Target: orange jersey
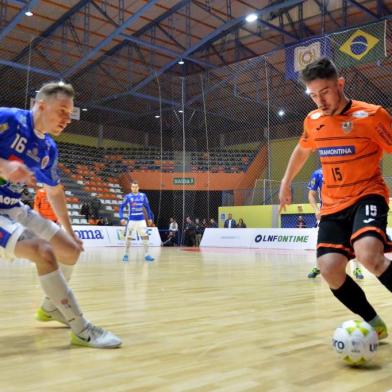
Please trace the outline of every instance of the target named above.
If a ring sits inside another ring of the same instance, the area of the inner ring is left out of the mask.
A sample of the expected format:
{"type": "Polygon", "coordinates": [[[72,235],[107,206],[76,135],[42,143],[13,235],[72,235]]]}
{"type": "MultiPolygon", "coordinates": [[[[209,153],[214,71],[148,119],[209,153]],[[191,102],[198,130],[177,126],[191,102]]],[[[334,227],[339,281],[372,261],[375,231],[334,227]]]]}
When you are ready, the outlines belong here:
{"type": "Polygon", "coordinates": [[[47,219],[57,222],[57,218],[48,200],[46,195],[46,191],[43,189],[39,189],[36,193],[34,200],[34,210],[41,214],[41,215],[47,219]]]}
{"type": "Polygon", "coordinates": [[[321,196],[322,202],[321,214],[325,215],[335,213],[355,204],[358,200],[367,195],[374,194],[383,196],[388,204],[389,200],[389,191],[383,179],[380,164],[383,151],[392,152],[392,119],[388,112],[382,107],[358,101],[352,101],[351,107],[342,114],[331,116],[325,116],[318,110],[310,112],[304,122],[304,131],[299,143],[302,148],[310,148],[318,151],[320,158],[324,177],[321,196]]]}

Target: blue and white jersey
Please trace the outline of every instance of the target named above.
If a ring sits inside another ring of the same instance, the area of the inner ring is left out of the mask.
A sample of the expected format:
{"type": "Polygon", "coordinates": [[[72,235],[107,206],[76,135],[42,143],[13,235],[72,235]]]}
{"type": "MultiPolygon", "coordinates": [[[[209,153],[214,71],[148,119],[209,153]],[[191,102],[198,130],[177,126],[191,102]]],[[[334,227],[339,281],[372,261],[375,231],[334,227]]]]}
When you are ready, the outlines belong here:
{"type": "MultiPolygon", "coordinates": [[[[24,163],[34,174],[38,182],[53,186],[57,185],[61,182],[57,169],[58,153],[56,145],[53,139],[47,134],[42,134],[34,131],[34,121],[31,111],[14,108],[0,108],[0,158],[12,161],[12,160],[24,163]]],[[[20,205],[20,199],[24,184],[19,184],[11,183],[0,177],[0,209],[5,209],[14,207],[20,205]]]]}
{"type": "Polygon", "coordinates": [[[323,181],[323,176],[322,169],[318,169],[313,172],[310,180],[308,184],[308,189],[312,191],[317,191],[320,200],[320,204],[322,204],[321,193],[323,181]]]}
{"type": "Polygon", "coordinates": [[[120,219],[124,219],[123,218],[124,209],[128,206],[129,211],[128,215],[128,219],[134,221],[145,220],[143,207],[146,210],[148,218],[149,219],[153,220],[154,216],[151,210],[147,196],[143,193],[140,192],[136,194],[130,193],[126,195],[124,200],[120,206],[119,215],[120,219]]]}

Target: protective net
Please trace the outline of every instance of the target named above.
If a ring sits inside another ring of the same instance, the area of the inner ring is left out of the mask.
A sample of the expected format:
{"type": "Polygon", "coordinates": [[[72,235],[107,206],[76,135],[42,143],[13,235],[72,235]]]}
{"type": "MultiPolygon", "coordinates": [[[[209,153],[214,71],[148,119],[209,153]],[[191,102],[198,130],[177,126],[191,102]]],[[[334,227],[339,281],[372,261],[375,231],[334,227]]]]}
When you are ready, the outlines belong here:
{"type": "MultiPolygon", "coordinates": [[[[169,217],[175,217],[180,227],[187,217],[209,222],[211,218],[218,220],[218,206],[233,205],[277,204],[279,185],[291,153],[301,133],[304,118],[314,107],[303,86],[288,70],[289,59],[286,50],[276,50],[268,55],[256,57],[219,68],[203,68],[187,63],[170,68],[158,63],[153,54],[148,55],[135,44],[130,43],[109,55],[101,57],[70,73],[74,64],[73,56],[85,52],[88,48],[83,44],[65,48],[64,39],[36,39],[14,60],[22,65],[18,68],[2,63],[0,77],[2,88],[0,105],[28,108],[36,90],[46,81],[58,80],[61,75],[75,86],[77,94],[75,119],[57,140],[60,152],[60,169],[67,193],[69,210],[74,223],[86,223],[90,217],[102,217],[110,224],[118,224],[118,208],[124,194],[130,191],[130,179],[139,180],[141,190],[147,194],[155,217],[155,224],[161,228],[168,227],[169,217]],[[82,204],[89,204],[89,214],[82,214],[82,204]]],[[[372,60],[365,63],[341,54],[349,37],[352,45],[362,45],[355,29],[322,37],[323,51],[334,59],[346,80],[346,93],[350,97],[391,108],[391,65],[392,61],[388,51],[391,43],[390,20],[366,26],[366,33],[383,40],[382,50],[372,60]]],[[[294,203],[307,202],[307,183],[312,171],[319,167],[318,156],[313,154],[293,185],[294,203]]],[[[386,156],[382,162],[385,176],[392,176],[392,160],[386,156]]],[[[216,43],[217,52],[220,45],[230,45],[230,37],[216,43]]],[[[146,33],[143,39],[147,40],[152,38],[146,33]]]]}

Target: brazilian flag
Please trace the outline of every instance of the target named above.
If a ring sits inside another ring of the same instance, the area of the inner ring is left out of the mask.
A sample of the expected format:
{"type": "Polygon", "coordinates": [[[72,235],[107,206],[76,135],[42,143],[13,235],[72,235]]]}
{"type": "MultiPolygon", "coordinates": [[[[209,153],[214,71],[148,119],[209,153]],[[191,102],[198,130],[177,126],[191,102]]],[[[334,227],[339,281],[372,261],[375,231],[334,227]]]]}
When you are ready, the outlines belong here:
{"type": "Polygon", "coordinates": [[[355,66],[360,64],[376,62],[383,59],[386,55],[385,38],[385,22],[380,23],[355,29],[334,35],[333,39],[334,43],[334,59],[338,68],[355,66]]]}

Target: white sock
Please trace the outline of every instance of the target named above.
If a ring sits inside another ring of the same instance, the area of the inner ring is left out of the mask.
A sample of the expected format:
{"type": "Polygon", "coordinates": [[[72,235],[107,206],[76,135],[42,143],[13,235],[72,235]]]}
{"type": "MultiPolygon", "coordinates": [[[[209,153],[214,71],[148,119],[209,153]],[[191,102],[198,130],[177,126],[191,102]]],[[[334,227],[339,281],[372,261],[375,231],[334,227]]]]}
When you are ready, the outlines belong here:
{"type": "Polygon", "coordinates": [[[64,264],[60,262],[58,263],[59,267],[67,283],[68,282],[69,282],[71,278],[74,267],[74,265],[70,265],[64,264]]]}
{"type": "Polygon", "coordinates": [[[147,239],[148,240],[144,239],[143,240],[143,244],[145,256],[148,256],[149,254],[149,244],[148,246],[149,240],[147,239]]]}
{"type": "Polygon", "coordinates": [[[45,293],[51,300],[55,306],[62,314],[69,324],[72,331],[76,334],[78,334],[87,327],[88,321],[83,316],[72,291],[68,286],[60,270],[56,270],[43,276],[39,276],[42,287],[45,293]]]}
{"type": "MultiPolygon", "coordinates": [[[[59,262],[59,266],[62,273],[67,283],[68,281],[69,283],[74,267],[74,265],[67,265],[59,262]]],[[[53,311],[57,308],[56,307],[48,296],[45,296],[43,302],[41,306],[45,311],[49,312],[53,311]]]]}

